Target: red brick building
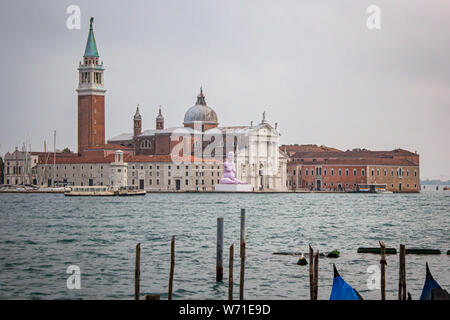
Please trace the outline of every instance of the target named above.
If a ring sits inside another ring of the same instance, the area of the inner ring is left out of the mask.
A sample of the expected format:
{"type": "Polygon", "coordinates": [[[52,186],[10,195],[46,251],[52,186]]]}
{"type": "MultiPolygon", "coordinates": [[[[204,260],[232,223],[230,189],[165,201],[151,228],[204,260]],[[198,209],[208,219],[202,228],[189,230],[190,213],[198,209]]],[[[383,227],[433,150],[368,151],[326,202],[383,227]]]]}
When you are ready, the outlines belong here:
{"type": "Polygon", "coordinates": [[[419,155],[402,149],[397,149],[390,151],[373,151],[357,149],[342,151],[337,149],[312,145],[291,145],[280,147],[290,155],[290,159],[288,163],[288,187],[293,190],[340,191],[357,191],[361,185],[384,185],[388,191],[399,192],[420,192],[419,155]]]}

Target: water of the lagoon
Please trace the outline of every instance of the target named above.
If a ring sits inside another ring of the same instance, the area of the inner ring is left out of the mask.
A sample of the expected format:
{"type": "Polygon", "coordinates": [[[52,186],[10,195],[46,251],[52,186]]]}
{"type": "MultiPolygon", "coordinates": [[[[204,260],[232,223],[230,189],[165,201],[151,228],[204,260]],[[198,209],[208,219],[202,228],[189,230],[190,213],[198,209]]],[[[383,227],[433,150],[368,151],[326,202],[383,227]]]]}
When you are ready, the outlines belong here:
{"type": "MultiPolygon", "coordinates": [[[[309,299],[309,268],[296,265],[298,257],[273,255],[281,251],[307,251],[309,242],[323,253],[337,248],[342,253],[339,259],[321,258],[319,265],[319,299],[329,299],[332,282],[332,262],[336,264],[343,278],[367,299],[380,299],[379,290],[369,290],[367,286],[369,265],[379,266],[379,255],[357,254],[357,247],[378,247],[378,240],[383,240],[388,247],[399,247],[400,242],[409,247],[422,247],[440,249],[443,254],[435,256],[406,255],[407,289],[415,300],[419,298],[425,278],[425,261],[429,262],[434,277],[445,289],[450,290],[450,257],[446,253],[450,248],[450,191],[424,191],[419,194],[149,194],[144,197],[78,198],[55,194],[0,194],[0,299],[133,299],[134,283],[135,245],[141,242],[141,294],[156,293],[167,299],[171,235],[176,235],[176,258],[174,282],[174,299],[227,299],[227,280],[220,284],[215,282],[216,240],[216,218],[223,215],[225,221],[224,280],[228,277],[228,247],[235,242],[235,299],[239,295],[239,262],[240,208],[247,208],[247,253],[245,281],[245,299],[309,299]],[[69,265],[78,265],[81,269],[81,290],[69,290],[66,286],[67,277],[66,270],[69,265]]],[[[387,299],[396,299],[398,287],[398,254],[387,257],[387,299]]]]}

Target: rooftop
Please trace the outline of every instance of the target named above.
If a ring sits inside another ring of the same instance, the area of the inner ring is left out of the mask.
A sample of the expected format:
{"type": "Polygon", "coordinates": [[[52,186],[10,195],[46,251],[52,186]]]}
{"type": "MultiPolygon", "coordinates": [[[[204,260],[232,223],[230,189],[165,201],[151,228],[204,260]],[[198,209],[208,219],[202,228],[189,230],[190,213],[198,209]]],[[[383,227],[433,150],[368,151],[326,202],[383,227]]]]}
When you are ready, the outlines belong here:
{"type": "Polygon", "coordinates": [[[84,55],[84,57],[99,57],[93,30],[93,22],[94,18],[92,16],[90,19],[90,26],[88,38],[84,55]]]}

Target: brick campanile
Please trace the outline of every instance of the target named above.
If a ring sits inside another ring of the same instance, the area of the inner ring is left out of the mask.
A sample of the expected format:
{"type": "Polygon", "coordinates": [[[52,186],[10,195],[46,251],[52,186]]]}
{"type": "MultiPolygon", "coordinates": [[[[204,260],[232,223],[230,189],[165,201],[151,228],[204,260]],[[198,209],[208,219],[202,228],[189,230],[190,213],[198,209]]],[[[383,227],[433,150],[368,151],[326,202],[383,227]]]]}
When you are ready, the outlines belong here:
{"type": "Polygon", "coordinates": [[[93,31],[93,19],[91,17],[89,33],[83,60],[79,65],[79,84],[76,90],[78,93],[78,153],[83,153],[84,149],[88,147],[101,146],[105,144],[105,98],[104,79],[103,74],[104,70],[103,63],[99,64],[99,56],[93,31]]]}

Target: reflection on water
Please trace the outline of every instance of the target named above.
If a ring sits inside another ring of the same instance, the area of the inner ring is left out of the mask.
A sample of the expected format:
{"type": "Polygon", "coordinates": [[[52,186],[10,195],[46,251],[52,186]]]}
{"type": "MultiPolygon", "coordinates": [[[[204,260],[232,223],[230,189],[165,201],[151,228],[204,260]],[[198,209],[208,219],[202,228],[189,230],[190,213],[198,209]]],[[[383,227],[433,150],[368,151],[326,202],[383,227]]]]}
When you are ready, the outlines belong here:
{"type": "MultiPolygon", "coordinates": [[[[160,293],[166,299],[170,261],[170,236],[176,235],[176,258],[174,284],[174,299],[227,299],[227,282],[215,283],[215,261],[216,221],[218,216],[224,216],[224,265],[228,267],[228,248],[232,243],[239,244],[240,207],[247,208],[247,251],[245,295],[247,299],[309,299],[309,268],[296,265],[298,257],[273,255],[274,251],[307,251],[308,243],[323,253],[337,248],[342,254],[338,259],[321,258],[319,265],[319,299],[328,299],[332,283],[332,263],[336,263],[341,275],[367,299],[380,299],[379,291],[367,289],[367,268],[371,265],[379,265],[379,255],[356,254],[357,247],[378,246],[378,240],[383,240],[388,247],[398,247],[401,242],[408,247],[424,247],[440,249],[444,254],[437,256],[406,255],[407,289],[416,300],[419,296],[425,279],[425,261],[429,262],[434,277],[446,290],[450,289],[449,256],[445,254],[450,248],[450,192],[423,192],[418,194],[149,194],[144,197],[119,198],[89,198],[65,197],[59,194],[0,194],[0,299],[132,299],[134,294],[134,260],[136,243],[141,242],[141,293],[160,293]],[[81,290],[68,290],[66,285],[68,265],[78,265],[81,269],[81,290]]],[[[396,299],[398,287],[398,256],[387,256],[387,299],[396,299]]],[[[238,248],[235,252],[235,296],[238,297],[239,269],[238,248]]],[[[225,267],[224,280],[228,277],[225,267]]]]}

